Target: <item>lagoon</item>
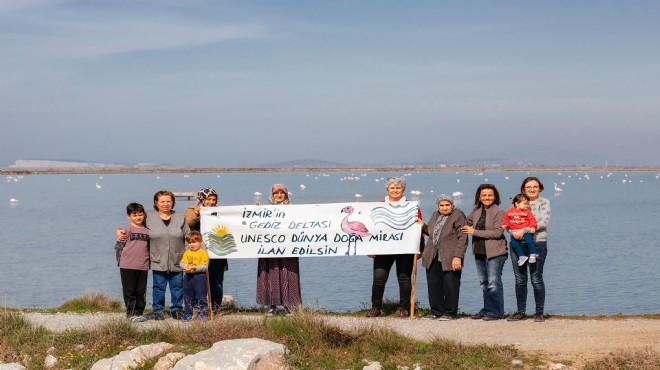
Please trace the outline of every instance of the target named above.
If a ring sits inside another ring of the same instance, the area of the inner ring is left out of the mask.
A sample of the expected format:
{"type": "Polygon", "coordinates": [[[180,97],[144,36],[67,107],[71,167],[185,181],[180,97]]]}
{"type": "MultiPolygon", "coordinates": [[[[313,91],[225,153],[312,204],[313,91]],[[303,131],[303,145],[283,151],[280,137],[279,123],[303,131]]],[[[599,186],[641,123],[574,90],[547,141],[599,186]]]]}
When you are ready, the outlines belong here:
{"type": "MultiPolygon", "coordinates": [[[[267,195],[270,184],[280,182],[287,184],[295,204],[376,201],[384,196],[385,178],[397,174],[385,172],[353,173],[294,172],[290,173],[185,174],[47,175],[26,175],[19,179],[14,176],[0,183],[0,221],[3,226],[0,248],[4,262],[0,278],[0,305],[14,307],[53,307],[88,290],[100,291],[121,298],[121,286],[114,256],[114,228],[126,223],[125,204],[135,201],[150,206],[154,191],[166,189],[176,192],[196,191],[203,187],[212,186],[220,193],[220,206],[254,204],[256,191],[267,195]]],[[[545,274],[547,290],[546,311],[552,314],[575,314],[656,313],[660,311],[660,269],[655,262],[659,245],[655,231],[660,223],[660,174],[644,172],[539,173],[486,171],[482,172],[407,172],[407,198],[419,200],[426,221],[434,209],[434,198],[441,193],[464,193],[457,206],[467,213],[471,210],[476,187],[481,183],[494,183],[501,192],[503,209],[509,207],[509,198],[518,192],[522,179],[530,175],[539,177],[547,189],[542,195],[550,200],[552,209],[545,274]],[[564,190],[555,194],[555,184],[564,190]]],[[[307,306],[332,311],[346,311],[369,307],[371,287],[371,260],[363,256],[345,257],[301,257],[301,279],[303,300],[307,306]]],[[[233,259],[225,276],[225,294],[231,294],[240,306],[255,306],[256,260],[233,259]]],[[[469,247],[461,284],[460,311],[471,313],[481,308],[481,293],[469,247]]],[[[511,260],[504,269],[505,311],[516,310],[511,260]]],[[[425,275],[420,262],[417,278],[417,300],[422,307],[428,307],[425,275]]],[[[398,286],[392,272],[385,293],[387,298],[398,301],[398,286]]],[[[178,200],[175,210],[182,212],[193,202],[178,200]]],[[[528,307],[533,307],[531,288],[528,307]]]]}

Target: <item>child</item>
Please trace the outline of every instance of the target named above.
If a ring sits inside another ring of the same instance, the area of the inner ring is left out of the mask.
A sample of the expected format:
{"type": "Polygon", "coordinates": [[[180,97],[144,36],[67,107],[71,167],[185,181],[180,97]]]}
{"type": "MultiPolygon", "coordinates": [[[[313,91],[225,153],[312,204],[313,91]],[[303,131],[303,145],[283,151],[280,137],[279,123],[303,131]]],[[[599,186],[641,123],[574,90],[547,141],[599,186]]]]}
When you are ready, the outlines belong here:
{"type": "Polygon", "coordinates": [[[510,245],[518,257],[518,266],[522,266],[527,260],[530,264],[536,262],[536,245],[534,244],[532,235],[536,231],[537,225],[536,219],[529,209],[529,197],[524,194],[518,194],[513,198],[512,203],[514,207],[508,209],[505,213],[503,221],[503,228],[510,230],[520,230],[528,228],[529,232],[523,235],[523,239],[528,247],[530,253],[529,258],[524,254],[521,245],[520,240],[511,237],[510,245]]]}
{"type": "Polygon", "coordinates": [[[149,230],[144,226],[145,214],[144,208],[141,204],[135,203],[131,203],[126,206],[127,216],[131,223],[122,228],[126,238],[124,245],[121,249],[119,260],[120,273],[124,300],[126,308],[126,315],[130,318],[132,322],[143,322],[148,319],[142,315],[146,305],[146,290],[149,266],[150,265],[148,244],[149,240],[149,230]]]}
{"type": "Polygon", "coordinates": [[[188,321],[192,319],[194,311],[199,314],[199,319],[203,320],[207,319],[207,311],[208,307],[207,296],[207,286],[206,273],[209,262],[209,257],[206,251],[201,248],[203,240],[201,233],[197,231],[192,231],[187,234],[185,238],[189,249],[185,251],[181,260],[180,265],[184,273],[183,284],[183,293],[185,306],[182,321],[188,321]]]}

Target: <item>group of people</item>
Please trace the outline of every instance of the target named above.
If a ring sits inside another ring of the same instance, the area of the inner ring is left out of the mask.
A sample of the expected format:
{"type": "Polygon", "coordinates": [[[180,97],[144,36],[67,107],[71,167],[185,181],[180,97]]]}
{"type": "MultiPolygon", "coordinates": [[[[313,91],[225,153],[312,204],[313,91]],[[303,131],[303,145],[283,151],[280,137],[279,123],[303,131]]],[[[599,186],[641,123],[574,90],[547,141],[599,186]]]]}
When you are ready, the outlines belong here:
{"type": "MultiPolygon", "coordinates": [[[[425,319],[453,320],[457,318],[461,275],[468,243],[468,235],[472,235],[472,249],[483,294],[483,308],[470,318],[488,321],[503,319],[504,313],[502,271],[509,252],[504,230],[509,232],[517,302],[517,311],[507,319],[513,321],[526,319],[527,281],[531,279],[536,304],[535,321],[544,321],[545,286],[543,280],[543,268],[547,252],[547,228],[550,217],[550,205],[548,200],[539,196],[544,187],[537,177],[527,177],[522,183],[519,194],[512,200],[513,207],[505,212],[502,208],[499,192],[493,184],[482,184],[476,190],[473,211],[467,216],[455,206],[452,197],[442,194],[436,200],[437,209],[425,225],[420,211],[417,219],[424,232],[419,242],[422,264],[426,271],[430,312],[425,319]]],[[[133,321],[145,321],[147,271],[151,268],[153,279],[153,320],[165,319],[165,291],[169,284],[171,297],[170,316],[175,319],[207,318],[207,307],[211,306],[213,313],[221,313],[224,272],[229,268],[226,259],[210,259],[204,250],[200,227],[200,208],[217,206],[218,194],[209,187],[197,192],[197,204],[186,209],[185,216],[174,211],[175,198],[173,193],[163,190],[154,195],[154,211],[146,212],[140,204],[132,203],[127,206],[128,225],[116,231],[117,240],[125,244],[121,250],[119,265],[127,316],[133,321]],[[207,282],[211,304],[206,303],[207,282]]],[[[266,315],[273,316],[281,306],[287,316],[302,303],[300,284],[299,262],[297,257],[260,258],[258,262],[256,297],[257,304],[267,307],[266,315]]],[[[401,317],[409,316],[412,287],[412,275],[416,257],[412,254],[370,255],[373,260],[373,275],[370,317],[382,315],[383,295],[391,268],[395,264],[400,296],[397,314],[401,317]]],[[[406,179],[402,177],[387,178],[385,202],[405,202],[406,179]]],[[[269,204],[290,205],[288,188],[280,183],[270,186],[269,204]]]]}
{"type": "Polygon", "coordinates": [[[547,229],[550,218],[550,205],[548,200],[539,196],[544,188],[540,180],[533,176],[523,180],[519,194],[513,198],[511,208],[505,212],[500,206],[501,200],[497,188],[491,184],[481,184],[476,190],[473,209],[468,216],[455,207],[451,197],[444,195],[439,196],[436,201],[438,209],[430,218],[428,224],[423,224],[423,233],[429,236],[422,252],[422,262],[426,270],[429,300],[431,311],[425,318],[429,319],[452,320],[457,318],[461,275],[468,240],[467,236],[472,234],[472,249],[479,281],[483,294],[483,308],[470,318],[490,321],[504,318],[504,300],[502,278],[502,271],[509,253],[504,231],[510,232],[511,257],[515,280],[517,311],[506,319],[511,322],[526,319],[527,284],[530,277],[536,303],[534,321],[544,322],[545,285],[543,278],[543,268],[547,253],[547,229]]]}

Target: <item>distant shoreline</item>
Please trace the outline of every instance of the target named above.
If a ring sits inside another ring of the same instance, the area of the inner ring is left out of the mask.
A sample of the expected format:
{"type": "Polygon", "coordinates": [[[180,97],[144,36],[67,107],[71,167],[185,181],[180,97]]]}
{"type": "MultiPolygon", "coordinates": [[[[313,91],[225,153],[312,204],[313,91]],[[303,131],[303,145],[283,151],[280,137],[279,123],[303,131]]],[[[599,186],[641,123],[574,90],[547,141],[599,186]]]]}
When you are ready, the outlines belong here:
{"type": "Polygon", "coordinates": [[[310,167],[269,168],[261,167],[181,167],[153,168],[17,168],[0,168],[0,175],[33,175],[56,174],[143,174],[166,173],[275,173],[298,172],[402,172],[660,172],[660,167],[634,166],[526,166],[500,167],[426,167],[403,166],[399,167],[336,167],[332,168],[310,167]]]}

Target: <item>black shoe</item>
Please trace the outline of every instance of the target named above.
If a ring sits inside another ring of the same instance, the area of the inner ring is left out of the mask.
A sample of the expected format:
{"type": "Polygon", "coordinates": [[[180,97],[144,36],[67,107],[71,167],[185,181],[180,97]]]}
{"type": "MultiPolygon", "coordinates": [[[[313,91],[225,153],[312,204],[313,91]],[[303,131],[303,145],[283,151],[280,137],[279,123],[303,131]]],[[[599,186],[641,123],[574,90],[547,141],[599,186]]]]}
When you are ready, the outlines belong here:
{"type": "Polygon", "coordinates": [[[433,320],[438,319],[441,317],[433,314],[429,314],[422,317],[424,319],[433,320]]]}
{"type": "Polygon", "coordinates": [[[474,314],[470,316],[470,318],[475,320],[479,320],[484,318],[484,315],[482,315],[479,313],[475,314],[474,314]]]}
{"type": "Polygon", "coordinates": [[[516,321],[525,320],[526,318],[526,317],[525,313],[521,312],[517,312],[507,318],[507,321],[516,321]]]}
{"type": "Polygon", "coordinates": [[[175,320],[181,320],[181,319],[183,316],[183,311],[181,310],[173,310],[175,311],[171,311],[170,316],[175,320]]]}
{"type": "Polygon", "coordinates": [[[545,317],[544,317],[543,313],[538,313],[535,315],[534,322],[543,322],[545,321],[545,317]]]}
{"type": "Polygon", "coordinates": [[[444,315],[439,318],[439,321],[450,321],[455,320],[458,318],[455,316],[448,315],[444,315]]]}
{"type": "Polygon", "coordinates": [[[493,316],[487,315],[482,318],[483,321],[493,321],[500,320],[500,318],[493,316]]]}
{"type": "Polygon", "coordinates": [[[152,313],[149,317],[150,320],[154,320],[158,321],[165,320],[164,314],[162,313],[152,313]]]}

